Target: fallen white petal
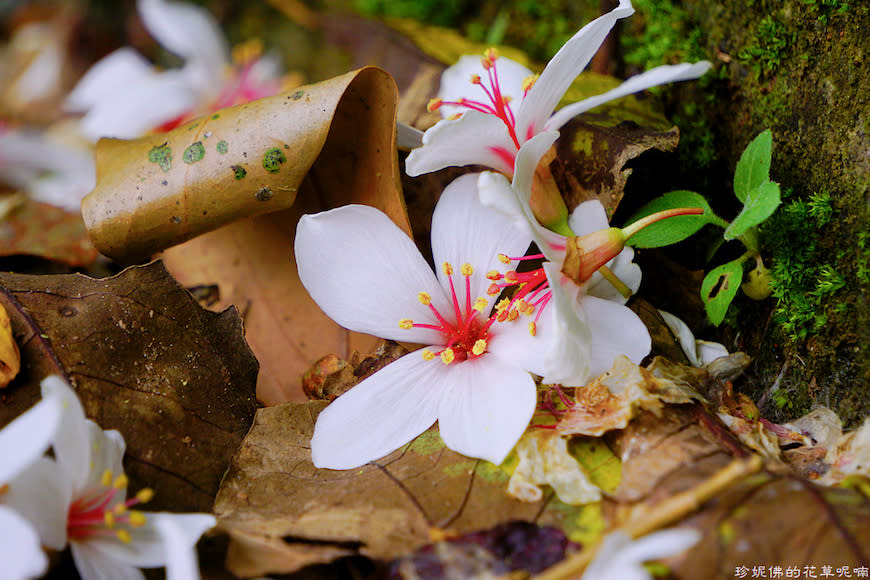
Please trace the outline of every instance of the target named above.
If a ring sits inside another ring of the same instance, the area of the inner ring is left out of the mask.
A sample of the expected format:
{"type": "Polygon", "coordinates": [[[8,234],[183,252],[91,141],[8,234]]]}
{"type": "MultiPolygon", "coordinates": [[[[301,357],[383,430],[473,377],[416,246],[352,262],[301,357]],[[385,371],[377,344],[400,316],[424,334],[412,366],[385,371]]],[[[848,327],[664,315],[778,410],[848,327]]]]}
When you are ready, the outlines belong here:
{"type": "Polygon", "coordinates": [[[23,580],[41,576],[46,570],[49,561],[41,547],[39,537],[27,520],[8,507],[0,505],[0,536],[3,540],[0,544],[0,562],[2,562],[2,577],[6,580],[23,580]]]}

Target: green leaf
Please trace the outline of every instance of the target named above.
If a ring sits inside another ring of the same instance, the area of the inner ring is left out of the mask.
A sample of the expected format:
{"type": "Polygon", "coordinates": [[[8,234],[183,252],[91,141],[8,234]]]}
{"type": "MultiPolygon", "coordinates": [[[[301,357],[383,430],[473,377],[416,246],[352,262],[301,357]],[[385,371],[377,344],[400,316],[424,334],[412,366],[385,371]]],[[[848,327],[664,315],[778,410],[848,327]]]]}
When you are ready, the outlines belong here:
{"type": "Polygon", "coordinates": [[[735,239],[752,227],[756,226],[771,216],[781,202],[779,183],[766,181],[748,193],[745,200],[745,206],[724,232],[724,239],[729,240],[735,239]]]}
{"type": "Polygon", "coordinates": [[[708,317],[713,324],[718,326],[724,318],[728,308],[736,294],[741,284],[743,275],[742,261],[738,259],[719,266],[708,273],[702,282],[701,291],[701,296],[704,302],[708,317]]]}
{"type": "Polygon", "coordinates": [[[769,173],[771,161],[772,139],[772,133],[768,128],[747,145],[736,166],[734,178],[734,191],[736,196],[740,201],[745,203],[748,194],[765,182],[769,181],[769,173]]]}
{"type": "Polygon", "coordinates": [[[679,190],[670,192],[649,202],[630,218],[627,225],[635,222],[644,217],[660,211],[676,208],[702,208],[705,213],[698,215],[676,216],[659,221],[645,228],[630,238],[629,243],[632,247],[647,248],[659,247],[682,241],[695,233],[708,223],[716,223],[721,221],[713,212],[706,200],[700,194],[690,191],[679,190]]]}

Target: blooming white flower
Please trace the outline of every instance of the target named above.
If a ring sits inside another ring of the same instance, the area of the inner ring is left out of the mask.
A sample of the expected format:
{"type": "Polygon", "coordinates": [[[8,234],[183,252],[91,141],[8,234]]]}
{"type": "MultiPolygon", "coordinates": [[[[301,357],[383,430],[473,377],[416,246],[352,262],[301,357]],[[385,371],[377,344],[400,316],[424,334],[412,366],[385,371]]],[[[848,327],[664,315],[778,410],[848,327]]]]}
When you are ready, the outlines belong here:
{"type": "Polygon", "coordinates": [[[95,64],[81,80],[67,98],[66,106],[69,111],[86,113],[81,121],[82,132],[92,140],[105,136],[132,138],[140,136],[148,131],[180,122],[211,110],[273,94],[279,90],[278,65],[271,57],[252,59],[234,74],[227,76],[226,72],[230,65],[229,47],[216,20],[206,9],[190,4],[160,0],[138,0],[137,7],[145,27],[164,48],[184,60],[183,68],[157,71],[150,62],[129,47],[119,49],[95,64]]]}
{"type": "Polygon", "coordinates": [[[202,533],[214,525],[216,519],[208,514],[145,513],[128,509],[151,498],[152,492],[146,489],[127,500],[127,479],[122,466],[125,444],[120,432],[103,430],[92,421],[86,419],[78,397],[63,380],[56,376],[45,379],[42,384],[43,398],[59,397],[64,407],[53,445],[56,461],[42,457],[25,470],[8,486],[7,503],[31,522],[38,531],[44,545],[55,550],[63,549],[69,543],[79,574],[86,579],[145,578],[137,568],[166,566],[168,577],[179,577],[175,572],[197,570],[194,544],[202,533]]]}
{"type": "Polygon", "coordinates": [[[423,146],[411,152],[406,162],[407,173],[413,176],[454,165],[480,164],[512,176],[517,153],[528,141],[542,132],[557,131],[572,118],[606,102],[661,84],[698,78],[711,68],[709,61],[660,66],[635,76],[608,92],[568,105],[554,114],[554,110],[573,81],[591,60],[617,20],[630,16],[634,11],[629,0],[620,0],[618,7],[583,27],[555,54],[537,79],[524,67],[489,50],[483,59],[464,57],[442,75],[441,99],[436,99],[430,108],[441,107],[446,118],[428,130],[423,136],[423,146]],[[452,118],[458,111],[464,111],[459,118],[452,118]]]}
{"type": "MultiPolygon", "coordinates": [[[[534,337],[528,324],[520,322],[519,301],[500,303],[490,316],[493,281],[505,274],[504,256],[523,256],[531,238],[514,228],[506,218],[481,206],[476,188],[477,175],[465,175],[446,187],[434,212],[431,231],[434,260],[440,266],[436,277],[410,238],[379,211],[367,206],[352,205],[301,218],[297,231],[295,250],[300,279],[314,300],[332,319],[349,329],[395,340],[431,345],[426,349],[405,355],[351,389],[328,406],[318,417],[311,445],[315,466],[346,470],[380,458],[414,438],[438,420],[442,439],[449,448],[466,455],[500,463],[523,433],[535,409],[536,386],[528,371],[541,374],[545,354],[555,340],[552,309],[539,305],[534,337]]],[[[524,302],[521,311],[530,315],[535,308],[524,302]]]]}
{"type": "Polygon", "coordinates": [[[697,543],[701,535],[697,530],[684,528],[662,530],[634,540],[622,531],[617,530],[606,536],[593,560],[586,569],[581,580],[652,580],[652,575],[641,565],[645,562],[672,556],[684,551],[697,543]]]}
{"type": "Polygon", "coordinates": [[[721,357],[728,356],[728,349],[720,343],[696,339],[686,323],[678,317],[660,309],[659,313],[668,327],[679,341],[682,349],[691,364],[696,367],[701,367],[721,357]]]}
{"type": "Polygon", "coordinates": [[[41,457],[53,438],[61,417],[61,400],[56,397],[46,397],[10,423],[0,431],[0,536],[3,540],[0,544],[0,561],[2,565],[2,577],[11,580],[37,577],[44,573],[48,563],[47,558],[41,547],[38,535],[29,522],[12,508],[4,504],[6,486],[12,485],[18,476],[41,457]]]}
{"type": "Polygon", "coordinates": [[[78,213],[81,199],[92,190],[96,182],[96,171],[93,157],[88,150],[65,143],[45,133],[12,129],[0,129],[0,181],[26,192],[35,200],[60,207],[78,213]]]}

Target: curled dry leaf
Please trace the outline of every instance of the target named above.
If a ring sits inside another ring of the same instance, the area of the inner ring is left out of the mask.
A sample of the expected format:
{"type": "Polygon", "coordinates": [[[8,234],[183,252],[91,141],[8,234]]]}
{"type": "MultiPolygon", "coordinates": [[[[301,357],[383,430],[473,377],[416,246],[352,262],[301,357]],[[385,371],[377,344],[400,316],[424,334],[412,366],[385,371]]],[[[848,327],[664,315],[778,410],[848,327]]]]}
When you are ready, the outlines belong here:
{"type": "Polygon", "coordinates": [[[20,369],[20,353],[17,344],[13,335],[10,320],[8,314],[0,302],[0,388],[6,387],[17,375],[20,369]]]}
{"type": "Polygon", "coordinates": [[[408,352],[406,348],[392,340],[384,340],[374,353],[365,355],[355,352],[349,361],[345,361],[333,354],[326,355],[317,361],[303,376],[303,390],[310,399],[331,401],[342,394],[361,381],[408,352]]]}
{"type": "Polygon", "coordinates": [[[81,216],[50,205],[23,198],[0,222],[0,238],[3,242],[0,252],[0,256],[24,255],[35,256],[64,263],[73,267],[82,267],[90,265],[97,259],[98,253],[88,236],[81,216]]]}
{"type": "Polygon", "coordinates": [[[167,274],[160,262],[129,269],[114,277],[100,280],[80,275],[30,275],[0,274],[0,302],[9,310],[14,334],[22,349],[22,374],[9,388],[0,409],[0,424],[5,424],[39,398],[39,379],[57,373],[70,379],[83,403],[87,415],[105,429],[118,429],[127,440],[126,470],[133,488],[149,486],[156,491],[154,507],[188,511],[209,511],[229,459],[249,426],[255,410],[254,391],[258,363],[245,343],[239,314],[233,309],[217,314],[201,309],[192,297],[167,274]]]}
{"type": "Polygon", "coordinates": [[[584,510],[552,500],[545,505],[520,502],[504,493],[509,477],[508,472],[487,462],[469,459],[445,448],[434,427],[405,447],[374,463],[349,471],[318,470],[311,463],[309,444],[317,414],[325,407],[325,401],[302,403],[287,403],[259,410],[252,428],[232,462],[215,503],[215,513],[232,540],[228,567],[233,573],[247,577],[272,573],[288,573],[307,565],[341,556],[360,554],[374,559],[393,560],[432,542],[433,536],[448,536],[486,529],[507,521],[522,520],[573,531],[590,524],[584,510]]]}

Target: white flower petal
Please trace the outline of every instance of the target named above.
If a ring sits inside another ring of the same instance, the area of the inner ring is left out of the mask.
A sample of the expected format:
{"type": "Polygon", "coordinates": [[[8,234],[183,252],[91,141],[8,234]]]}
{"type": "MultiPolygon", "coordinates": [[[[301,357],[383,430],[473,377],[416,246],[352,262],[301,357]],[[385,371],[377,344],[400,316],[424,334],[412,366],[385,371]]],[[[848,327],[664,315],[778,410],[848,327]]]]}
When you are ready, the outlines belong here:
{"type": "MultiPolygon", "coordinates": [[[[488,76],[482,64],[480,56],[466,55],[461,57],[457,63],[447,68],[442,74],[438,97],[445,101],[457,101],[463,98],[484,103],[490,104],[489,98],[481,87],[471,83],[471,75],[478,75],[482,80],[484,86],[489,87],[488,76]]],[[[496,69],[498,77],[498,82],[502,95],[510,98],[509,106],[515,114],[523,96],[523,81],[533,74],[531,70],[519,63],[508,58],[499,56],[496,61],[496,69]]],[[[440,109],[443,118],[448,118],[454,114],[465,112],[469,109],[444,104],[440,109]]]]}
{"type": "Polygon", "coordinates": [[[456,179],[445,188],[435,208],[432,219],[431,232],[432,250],[438,278],[446,293],[450,292],[449,283],[442,267],[443,262],[449,262],[454,268],[453,279],[463,312],[467,313],[464,303],[465,293],[465,279],[460,272],[461,264],[468,263],[475,269],[469,280],[470,298],[472,302],[479,297],[486,297],[486,290],[492,282],[484,276],[493,268],[502,272],[508,268],[498,260],[498,254],[503,253],[509,256],[523,256],[531,243],[531,237],[514,227],[510,220],[501,214],[481,204],[477,186],[479,174],[467,174],[456,179]]]}
{"type": "Polygon", "coordinates": [[[593,377],[602,374],[611,368],[617,356],[624,355],[637,364],[650,352],[651,341],[647,328],[634,312],[619,303],[587,295],[579,300],[579,307],[592,334],[590,372],[593,377]]]}
{"type": "Polygon", "coordinates": [[[300,280],[314,300],[327,315],[341,325],[352,330],[395,340],[439,345],[443,339],[441,332],[421,328],[401,329],[398,321],[407,318],[417,323],[436,323],[434,314],[417,300],[418,292],[424,291],[430,294],[433,305],[445,316],[453,311],[434,274],[410,238],[380,211],[368,206],[350,205],[321,213],[303,216],[297,227],[295,252],[300,280]]]}
{"type": "Polygon", "coordinates": [[[688,325],[678,317],[660,309],[659,313],[670,330],[679,341],[682,349],[691,364],[696,367],[701,367],[722,356],[728,356],[728,351],[722,344],[708,341],[696,340],[688,325]]]}
{"type": "Polygon", "coordinates": [[[591,60],[618,19],[630,16],[634,11],[629,0],[620,0],[618,7],[589,23],[568,40],[549,62],[525,98],[517,116],[517,135],[529,135],[544,130],[549,130],[561,128],[561,124],[555,125],[547,121],[569,86],[591,60]]]}
{"type": "Polygon", "coordinates": [[[440,121],[424,133],[423,146],[412,150],[406,160],[406,173],[411,177],[434,171],[450,166],[461,166],[473,164],[483,165],[510,175],[513,171],[513,162],[517,149],[510,137],[507,128],[502,121],[495,116],[474,111],[464,113],[460,119],[440,121]]]}
{"type": "Polygon", "coordinates": [[[71,544],[72,554],[79,574],[83,580],[145,580],[144,574],[134,566],[106,555],[95,543],[83,542],[71,544]]]}
{"type": "Polygon", "coordinates": [[[676,65],[663,65],[647,71],[630,78],[619,86],[607,92],[569,105],[556,112],[543,126],[548,130],[557,130],[570,120],[580,114],[609,101],[659,85],[686,80],[697,79],[708,71],[712,65],[707,61],[700,61],[696,63],[683,63],[676,65]]]}
{"type": "Polygon", "coordinates": [[[633,541],[623,532],[618,530],[605,537],[595,557],[585,571],[581,580],[651,580],[653,576],[642,566],[643,562],[660,559],[677,554],[694,545],[700,538],[700,533],[692,529],[669,529],[656,532],[633,541]]]}
{"type": "Polygon", "coordinates": [[[154,74],[153,67],[149,61],[130,47],[124,47],[111,53],[93,65],[80,80],[67,97],[64,107],[70,112],[85,112],[107,100],[116,98],[118,91],[123,91],[132,86],[136,86],[143,82],[154,74]]]}
{"type": "Polygon", "coordinates": [[[44,379],[41,383],[42,397],[59,397],[62,402],[63,412],[53,443],[56,458],[58,463],[64,470],[72,483],[73,490],[85,489],[90,473],[91,455],[89,434],[90,428],[80,401],[77,395],[73,390],[63,379],[55,374],[44,379]]]}
{"type": "Polygon", "coordinates": [[[200,98],[217,97],[223,80],[224,67],[230,62],[228,47],[218,22],[207,9],[185,2],[170,2],[163,0],[138,0],[137,8],[145,26],[154,38],[167,50],[185,59],[184,74],[200,98]]]}
{"type": "Polygon", "coordinates": [[[88,139],[95,140],[102,137],[111,137],[129,139],[138,137],[150,130],[193,110],[197,102],[197,98],[186,79],[179,71],[173,70],[149,76],[135,83],[128,84],[114,93],[113,99],[105,99],[89,110],[80,122],[81,131],[88,139]]]}
{"type": "Polygon", "coordinates": [[[449,379],[449,389],[441,400],[438,410],[439,431],[446,446],[466,456],[485,459],[497,465],[503,461],[525,430],[534,412],[536,401],[536,390],[534,382],[529,374],[497,355],[485,354],[477,359],[451,365],[449,379]]]}
{"type": "Polygon", "coordinates": [[[350,469],[380,458],[405,444],[431,426],[437,418],[439,401],[443,395],[449,380],[456,380],[447,372],[451,370],[438,359],[425,361],[419,352],[412,352],[386,366],[333,401],[318,417],[311,443],[313,465],[321,468],[350,469]]]}
{"type": "Polygon", "coordinates": [[[108,470],[115,478],[124,472],[122,462],[126,446],[123,437],[118,431],[112,430],[105,431],[92,421],[86,420],[86,431],[89,443],[88,447],[91,453],[89,475],[84,487],[77,489],[79,491],[99,485],[104,473],[108,470]]]}
{"type": "Polygon", "coordinates": [[[697,354],[702,364],[705,365],[710,363],[721,357],[728,356],[729,353],[726,347],[720,343],[702,340],[696,340],[697,354]]]}
{"type": "Polygon", "coordinates": [[[204,532],[216,525],[216,519],[211,514],[179,514],[159,513],[148,516],[155,519],[155,526],[162,537],[166,552],[166,580],[194,580],[200,577],[195,545],[204,532]]]}
{"type": "Polygon", "coordinates": [[[10,481],[43,454],[53,439],[61,419],[62,401],[56,397],[48,397],[41,400],[10,423],[0,431],[0,485],[10,481]]]}
{"type": "Polygon", "coordinates": [[[46,458],[40,458],[8,483],[9,488],[3,499],[6,503],[29,521],[38,532],[44,545],[56,550],[64,549],[67,542],[67,518],[70,504],[72,500],[72,490],[71,483],[61,467],[56,462],[46,458]]]}
{"type": "Polygon", "coordinates": [[[0,560],[3,568],[2,577],[7,580],[22,580],[41,576],[46,571],[48,560],[45,553],[42,549],[38,535],[28,522],[13,510],[0,504],[0,536],[3,540],[0,544],[0,560]]]}

